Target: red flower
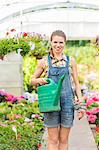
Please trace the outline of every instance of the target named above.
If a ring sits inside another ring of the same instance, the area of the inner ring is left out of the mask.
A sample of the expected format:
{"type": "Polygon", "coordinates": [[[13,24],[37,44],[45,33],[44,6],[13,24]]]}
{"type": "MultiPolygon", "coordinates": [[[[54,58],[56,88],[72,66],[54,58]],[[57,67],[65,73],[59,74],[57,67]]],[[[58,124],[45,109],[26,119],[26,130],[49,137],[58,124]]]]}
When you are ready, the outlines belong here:
{"type": "Polygon", "coordinates": [[[29,35],[25,32],[23,35],[25,37],[29,35]]]}
{"type": "Polygon", "coordinates": [[[41,150],[42,146],[43,145],[39,143],[38,146],[38,150],[41,150]]]}

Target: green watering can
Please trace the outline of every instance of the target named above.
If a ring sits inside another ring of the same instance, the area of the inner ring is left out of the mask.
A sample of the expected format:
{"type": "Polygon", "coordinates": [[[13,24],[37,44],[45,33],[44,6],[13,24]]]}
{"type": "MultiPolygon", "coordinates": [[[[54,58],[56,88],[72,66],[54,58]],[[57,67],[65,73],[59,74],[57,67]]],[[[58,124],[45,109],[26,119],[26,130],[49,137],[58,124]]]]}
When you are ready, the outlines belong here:
{"type": "Polygon", "coordinates": [[[60,98],[62,83],[65,77],[65,75],[61,76],[61,77],[58,82],[58,84],[57,84],[51,79],[49,78],[45,80],[49,83],[38,87],[37,89],[38,93],[38,97],[39,105],[40,112],[49,112],[56,111],[60,111],[61,107],[60,109],[60,98]]]}

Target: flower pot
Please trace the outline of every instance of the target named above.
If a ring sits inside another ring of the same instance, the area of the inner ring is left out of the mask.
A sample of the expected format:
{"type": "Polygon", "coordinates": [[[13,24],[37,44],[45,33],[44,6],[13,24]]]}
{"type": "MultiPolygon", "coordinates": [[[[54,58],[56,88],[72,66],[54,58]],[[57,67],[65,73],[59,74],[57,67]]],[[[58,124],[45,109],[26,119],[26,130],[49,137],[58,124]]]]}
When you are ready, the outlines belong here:
{"type": "Polygon", "coordinates": [[[96,132],[99,133],[99,126],[96,125],[96,132]]]}

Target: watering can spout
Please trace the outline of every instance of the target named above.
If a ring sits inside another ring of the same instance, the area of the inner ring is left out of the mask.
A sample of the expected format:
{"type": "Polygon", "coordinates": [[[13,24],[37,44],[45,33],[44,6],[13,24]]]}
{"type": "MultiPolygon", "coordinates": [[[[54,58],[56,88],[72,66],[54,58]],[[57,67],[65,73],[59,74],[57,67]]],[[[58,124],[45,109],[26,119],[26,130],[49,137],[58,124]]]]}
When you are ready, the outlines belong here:
{"type": "Polygon", "coordinates": [[[55,101],[54,105],[57,105],[59,101],[60,97],[61,90],[62,88],[62,84],[65,77],[65,75],[62,75],[58,82],[57,87],[57,89],[55,101]]]}
{"type": "Polygon", "coordinates": [[[65,75],[62,75],[58,82],[58,92],[62,91],[61,90],[62,84],[65,77],[65,75]]]}

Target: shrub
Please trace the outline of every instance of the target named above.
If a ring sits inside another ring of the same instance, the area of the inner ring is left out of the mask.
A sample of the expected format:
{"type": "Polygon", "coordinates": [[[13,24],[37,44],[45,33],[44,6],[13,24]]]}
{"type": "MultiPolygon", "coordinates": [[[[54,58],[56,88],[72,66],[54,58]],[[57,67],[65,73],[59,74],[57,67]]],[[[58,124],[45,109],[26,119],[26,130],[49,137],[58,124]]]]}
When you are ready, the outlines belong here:
{"type": "Polygon", "coordinates": [[[16,51],[17,49],[17,40],[13,38],[8,39],[4,38],[6,39],[1,39],[0,42],[0,56],[3,56],[13,51],[16,51]]]}

